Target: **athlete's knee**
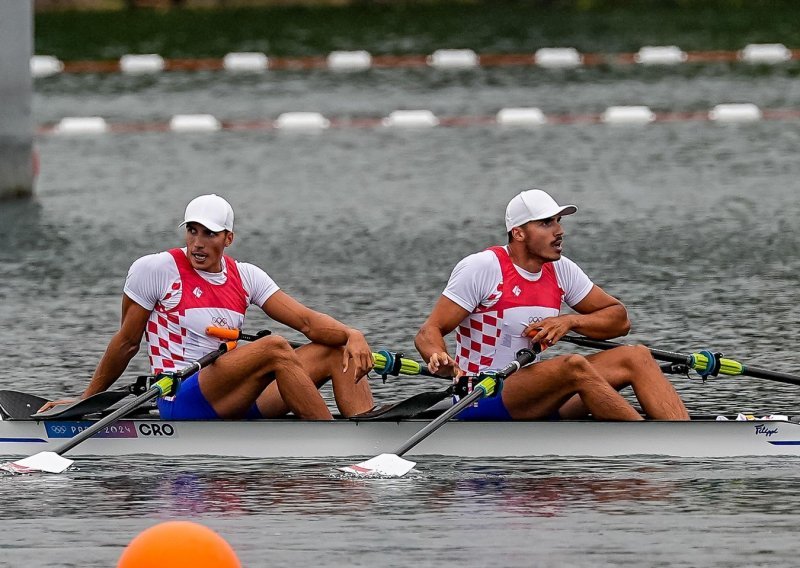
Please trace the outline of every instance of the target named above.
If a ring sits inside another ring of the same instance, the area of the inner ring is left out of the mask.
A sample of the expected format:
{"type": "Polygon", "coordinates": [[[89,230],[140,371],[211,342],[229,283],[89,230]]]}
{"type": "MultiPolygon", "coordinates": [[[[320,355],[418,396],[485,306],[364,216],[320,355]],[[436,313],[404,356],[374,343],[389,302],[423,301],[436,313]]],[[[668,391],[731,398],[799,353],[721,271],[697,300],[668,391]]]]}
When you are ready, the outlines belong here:
{"type": "Polygon", "coordinates": [[[635,374],[643,369],[656,364],[649,349],[645,345],[628,345],[616,348],[620,350],[621,359],[620,363],[635,374]]]}
{"type": "Polygon", "coordinates": [[[330,346],[318,344],[312,344],[310,349],[305,352],[306,359],[313,359],[314,367],[324,369],[329,373],[338,368],[341,369],[345,347],[343,346],[330,346]]]}
{"type": "Polygon", "coordinates": [[[577,354],[564,355],[563,363],[564,367],[570,372],[579,374],[587,372],[591,370],[591,363],[584,356],[577,354]]]}
{"type": "Polygon", "coordinates": [[[596,381],[600,378],[586,357],[577,354],[564,355],[562,363],[564,371],[564,378],[565,382],[569,383],[573,390],[579,390],[589,384],[596,381]]]}
{"type": "Polygon", "coordinates": [[[286,339],[280,336],[275,335],[259,339],[254,345],[258,347],[260,356],[265,363],[269,363],[275,366],[282,365],[289,363],[299,363],[294,350],[286,339]]]}
{"type": "Polygon", "coordinates": [[[345,349],[345,346],[319,346],[323,349],[322,353],[322,357],[330,360],[335,363],[341,363],[345,349]]]}

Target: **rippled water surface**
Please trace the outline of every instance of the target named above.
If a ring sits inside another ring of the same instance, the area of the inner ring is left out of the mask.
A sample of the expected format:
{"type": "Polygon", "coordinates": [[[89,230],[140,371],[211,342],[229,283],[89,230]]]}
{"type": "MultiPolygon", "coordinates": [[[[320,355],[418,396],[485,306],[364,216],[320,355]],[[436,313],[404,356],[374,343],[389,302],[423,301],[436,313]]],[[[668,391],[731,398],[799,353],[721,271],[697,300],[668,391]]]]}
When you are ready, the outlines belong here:
{"type": "MultiPolygon", "coordinates": [[[[238,217],[233,256],[262,265],[288,293],[365,331],[372,345],[413,352],[413,336],[460,257],[504,240],[502,220],[505,203],[521,189],[539,185],[580,210],[565,221],[567,255],[580,263],[596,282],[626,302],[634,323],[631,339],[669,350],[715,349],[756,366],[797,373],[800,263],[800,128],[795,120],[734,125],[693,122],[657,123],[644,127],[578,125],[517,129],[483,126],[411,130],[337,128],[317,134],[264,131],[203,134],[137,133],[74,137],[41,136],[37,141],[42,167],[35,201],[0,205],[5,242],[0,251],[0,357],[5,375],[0,386],[54,397],[81,391],[119,321],[120,294],[128,266],[136,257],[181,244],[177,228],[186,202],[200,193],[217,192],[231,200],[238,217]]],[[[407,479],[356,480],[339,476],[326,460],[277,463],[197,457],[178,461],[144,458],[80,459],[77,468],[59,476],[0,478],[4,535],[0,539],[0,566],[110,566],[133,535],[161,519],[195,519],[216,529],[231,542],[246,566],[599,566],[788,566],[796,564],[797,460],[518,459],[493,461],[425,459],[407,479]]],[[[51,124],[64,116],[100,115],[118,121],[166,121],[174,113],[209,112],[223,119],[273,118],[286,110],[316,110],[332,116],[383,116],[398,108],[428,108],[444,115],[490,115],[507,106],[540,106],[545,113],[599,112],[613,104],[646,104],[657,110],[703,110],[724,102],[751,102],[771,108],[800,106],[800,89],[793,73],[701,66],[690,69],[551,72],[512,68],[437,74],[430,70],[390,70],[347,75],[287,72],[232,78],[223,74],[166,74],[158,77],[64,76],[36,82],[35,121],[51,124]]],[[[729,413],[797,412],[797,388],[745,377],[699,380],[672,378],[693,412],[729,413]]],[[[379,401],[392,401],[426,387],[418,378],[372,382],[379,401]]],[[[252,311],[248,331],[281,327],[252,311]]],[[[143,355],[130,367],[131,376],[147,368],[143,355]]]]}
{"type": "Polygon", "coordinates": [[[768,467],[758,460],[719,460],[573,459],[553,458],[466,462],[429,458],[403,479],[353,479],[336,474],[329,463],[292,460],[277,465],[245,460],[184,459],[159,465],[152,459],[82,459],[78,467],[63,475],[2,478],[4,522],[16,544],[4,547],[2,566],[112,566],[124,541],[156,522],[175,518],[195,520],[215,529],[231,543],[246,566],[276,566],[290,564],[337,566],[406,566],[410,565],[593,566],[623,563],[638,566],[793,566],[798,460],[772,460],[768,467]],[[10,495],[36,495],[25,500],[10,495]]]}

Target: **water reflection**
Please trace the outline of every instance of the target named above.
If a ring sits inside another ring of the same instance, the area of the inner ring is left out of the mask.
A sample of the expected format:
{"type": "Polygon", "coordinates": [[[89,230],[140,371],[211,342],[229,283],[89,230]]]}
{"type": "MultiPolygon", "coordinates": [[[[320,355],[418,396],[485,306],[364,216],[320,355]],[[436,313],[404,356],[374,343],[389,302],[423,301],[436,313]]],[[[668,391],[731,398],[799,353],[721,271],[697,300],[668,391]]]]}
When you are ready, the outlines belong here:
{"type": "MultiPolygon", "coordinates": [[[[48,223],[43,217],[43,208],[38,199],[24,199],[26,200],[4,201],[0,202],[0,225],[4,230],[4,245],[0,250],[0,263],[11,263],[13,271],[7,271],[6,276],[14,275],[21,278],[32,278],[36,276],[29,271],[34,270],[42,272],[52,258],[47,258],[50,251],[61,249],[69,243],[63,228],[48,223]]],[[[8,288],[2,287],[0,293],[8,288]]]]}
{"type": "Polygon", "coordinates": [[[499,460],[489,463],[430,458],[404,479],[362,479],[338,474],[331,465],[291,459],[282,465],[267,465],[251,460],[218,461],[185,459],[167,468],[154,459],[80,459],[78,469],[59,476],[44,475],[0,478],[0,497],[5,503],[5,518],[25,518],[32,513],[28,503],[10,498],[21,490],[37,494],[42,501],[50,503],[47,514],[67,516],[91,514],[108,517],[144,516],[237,518],[264,513],[305,517],[360,517],[377,514],[399,517],[424,513],[448,518],[461,516],[560,517],[583,510],[609,513],[702,512],[733,514],[744,509],[752,513],[790,513],[798,477],[795,459],[765,469],[756,461],[674,460],[643,464],[634,460],[571,460],[565,459],[499,460]]]}

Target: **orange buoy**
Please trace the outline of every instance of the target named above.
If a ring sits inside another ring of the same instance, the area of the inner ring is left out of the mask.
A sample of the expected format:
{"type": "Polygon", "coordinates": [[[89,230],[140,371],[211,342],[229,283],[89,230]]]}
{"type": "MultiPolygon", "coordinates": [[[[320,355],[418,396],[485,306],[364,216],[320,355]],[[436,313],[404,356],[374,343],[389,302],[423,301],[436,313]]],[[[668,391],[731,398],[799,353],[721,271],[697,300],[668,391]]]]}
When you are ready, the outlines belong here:
{"type": "Polygon", "coordinates": [[[208,527],[189,521],[169,521],[158,524],[143,531],[130,542],[119,559],[118,568],[242,568],[233,548],[217,533],[208,527]]]}

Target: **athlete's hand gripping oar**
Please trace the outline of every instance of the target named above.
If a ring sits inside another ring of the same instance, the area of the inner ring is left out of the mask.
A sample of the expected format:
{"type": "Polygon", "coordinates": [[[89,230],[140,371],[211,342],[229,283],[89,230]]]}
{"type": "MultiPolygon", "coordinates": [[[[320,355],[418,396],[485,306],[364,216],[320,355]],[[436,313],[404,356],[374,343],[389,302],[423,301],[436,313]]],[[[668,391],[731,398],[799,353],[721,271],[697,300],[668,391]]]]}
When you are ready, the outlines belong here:
{"type": "MultiPolygon", "coordinates": [[[[751,376],[800,386],[800,376],[749,366],[732,359],[724,358],[720,354],[707,351],[688,354],[661,350],[647,347],[655,359],[683,365],[698,372],[702,377],[715,376],[719,374],[733,376],[751,376]]],[[[618,343],[602,340],[597,340],[579,336],[565,335],[560,339],[580,346],[604,350],[612,349],[624,345],[618,343]]]]}
{"type": "Polygon", "coordinates": [[[485,396],[499,396],[499,386],[503,380],[521,368],[528,365],[536,359],[536,353],[529,349],[522,349],[517,354],[516,359],[496,373],[478,375],[482,380],[475,386],[472,392],[447,410],[419,431],[391,454],[381,454],[361,463],[339,468],[342,471],[362,476],[369,476],[376,475],[394,477],[402,477],[417,464],[401,457],[407,452],[442,426],[453,417],[479,399],[485,396]]]}
{"type": "MultiPolygon", "coordinates": [[[[400,374],[412,376],[417,375],[441,378],[448,378],[431,373],[426,366],[414,360],[403,358],[401,353],[383,350],[372,353],[374,364],[373,370],[378,374],[384,377],[388,375],[396,376],[400,374]]],[[[270,330],[263,330],[255,334],[247,334],[238,329],[221,328],[211,326],[206,328],[206,334],[218,338],[233,341],[239,340],[252,341],[271,335],[270,330]]],[[[290,346],[297,348],[305,345],[299,342],[289,341],[290,346]]]]}
{"type": "Polygon", "coordinates": [[[168,393],[172,390],[176,380],[180,380],[189,376],[212,363],[223,354],[235,348],[234,342],[220,344],[219,349],[207,354],[187,367],[170,375],[164,375],[145,392],[115,411],[79,433],[54,451],[45,451],[17,461],[0,464],[0,469],[15,473],[31,473],[35,471],[42,471],[52,473],[60,473],[69,467],[74,461],[63,457],[65,453],[93,435],[114,423],[151,400],[168,393]]]}

